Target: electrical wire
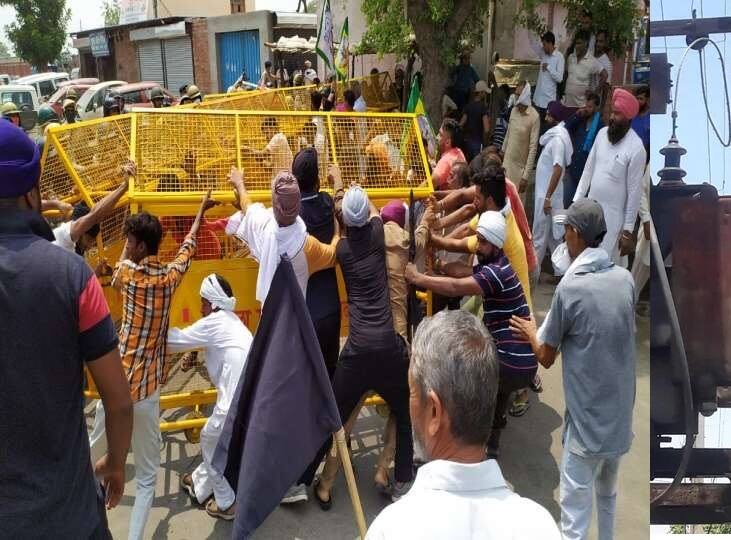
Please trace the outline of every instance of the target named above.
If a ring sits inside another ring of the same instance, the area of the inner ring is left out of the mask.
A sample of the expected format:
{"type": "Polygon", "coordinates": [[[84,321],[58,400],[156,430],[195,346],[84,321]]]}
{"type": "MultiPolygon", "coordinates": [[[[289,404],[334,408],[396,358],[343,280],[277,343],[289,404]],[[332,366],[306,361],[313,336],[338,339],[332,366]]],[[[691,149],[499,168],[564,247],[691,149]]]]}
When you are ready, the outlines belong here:
{"type": "Polygon", "coordinates": [[[665,266],[652,218],[650,220],[652,266],[657,269],[659,277],[659,285],[666,304],[675,343],[679,357],[679,371],[682,379],[683,403],[685,410],[685,440],[680,462],[674,478],[665,490],[651,501],[651,506],[656,506],[666,498],[681,482],[685,474],[695,440],[695,435],[693,431],[693,422],[695,413],[693,406],[692,391],[688,366],[679,320],[673,299],[665,266]]]}
{"type": "MultiPolygon", "coordinates": [[[[727,125],[731,125],[731,103],[729,100],[728,84],[726,74],[725,61],[721,54],[721,51],[716,42],[710,38],[704,36],[696,39],[687,47],[682,56],[679,65],[677,73],[672,111],[673,123],[673,135],[676,128],[675,121],[677,117],[677,108],[678,96],[683,66],[688,53],[695,45],[705,42],[712,44],[718,53],[722,71],[726,109],[726,117],[727,125]]],[[[731,146],[731,130],[729,130],[726,139],[722,139],[714,121],[710,114],[705,86],[705,74],[700,53],[699,60],[701,64],[701,84],[703,99],[707,117],[713,130],[721,145],[725,147],[731,146]]]]}
{"type": "MultiPolygon", "coordinates": [[[[707,157],[708,169],[708,182],[713,186],[712,175],[711,155],[710,144],[710,138],[709,119],[707,114],[706,119],[707,157]]],[[[703,72],[705,69],[705,48],[700,51],[699,55],[701,60],[701,71],[703,72]]],[[[707,81],[703,81],[704,88],[703,89],[705,95],[707,93],[706,82],[707,81]]],[[[724,135],[726,131],[726,124],[724,124],[724,135]]],[[[725,134],[724,137],[725,140],[725,134]]]]}
{"type": "MultiPolygon", "coordinates": [[[[664,15],[664,11],[663,0],[660,0],[661,14],[661,20],[663,21],[665,20],[664,15]]],[[[667,43],[667,36],[663,36],[664,41],[665,53],[667,57],[667,52],[668,48],[667,43]]]]}

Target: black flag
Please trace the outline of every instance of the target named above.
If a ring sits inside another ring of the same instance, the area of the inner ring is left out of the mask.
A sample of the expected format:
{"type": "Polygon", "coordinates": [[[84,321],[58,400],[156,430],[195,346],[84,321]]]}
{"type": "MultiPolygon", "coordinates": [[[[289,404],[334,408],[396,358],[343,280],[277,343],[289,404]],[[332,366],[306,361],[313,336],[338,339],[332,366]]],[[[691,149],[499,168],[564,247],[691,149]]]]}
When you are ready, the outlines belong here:
{"type": "Polygon", "coordinates": [[[276,272],[263,307],[263,313],[250,350],[244,373],[238,385],[214,455],[213,465],[216,470],[222,471],[236,493],[236,510],[233,535],[236,540],[248,538],[277,506],[288,489],[292,486],[314,457],[325,439],[341,428],[341,421],[316,334],[303,296],[290,261],[283,257],[276,272]]]}

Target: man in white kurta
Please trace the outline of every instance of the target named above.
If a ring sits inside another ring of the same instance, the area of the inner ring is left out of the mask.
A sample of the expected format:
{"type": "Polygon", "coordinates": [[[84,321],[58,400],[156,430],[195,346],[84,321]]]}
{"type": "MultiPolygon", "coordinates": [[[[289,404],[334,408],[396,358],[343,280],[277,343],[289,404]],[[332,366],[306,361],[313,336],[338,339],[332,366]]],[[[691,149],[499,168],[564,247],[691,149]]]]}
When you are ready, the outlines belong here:
{"type": "Polygon", "coordinates": [[[426,463],[419,468],[416,479],[410,491],[380,513],[369,529],[365,540],[396,540],[409,539],[428,540],[461,539],[560,540],[559,530],[548,511],[535,502],[513,492],[504,479],[497,460],[485,458],[486,444],[490,432],[498,383],[498,365],[497,354],[488,330],[479,319],[463,310],[444,310],[423,320],[415,333],[409,370],[410,408],[415,456],[426,463]],[[453,432],[458,424],[459,436],[453,432]]]}
{"type": "Polygon", "coordinates": [[[633,231],[640,203],[642,189],[641,182],[645,166],[646,156],[644,145],[639,137],[630,127],[630,121],[639,112],[639,105],[635,97],[624,89],[616,88],[612,98],[612,110],[609,125],[599,131],[589,155],[573,201],[587,197],[596,200],[603,208],[607,231],[601,245],[617,265],[627,266],[627,255],[633,248],[633,231]]]}
{"type": "Polygon", "coordinates": [[[540,119],[538,113],[531,103],[531,88],[529,83],[525,82],[518,85],[516,91],[521,89],[516,104],[511,112],[507,130],[502,146],[504,154],[503,163],[507,178],[517,184],[523,200],[528,186],[528,180],[535,161],[540,129],[540,119]]]}
{"type": "Polygon", "coordinates": [[[649,172],[649,167],[645,167],[645,172],[642,179],[642,193],[639,214],[641,223],[638,235],[638,240],[631,272],[635,283],[635,302],[637,302],[642,291],[650,276],[650,224],[651,218],[649,202],[650,181],[649,172]]]}
{"type": "Polygon", "coordinates": [[[554,225],[553,217],[563,212],[563,184],[562,180],[567,167],[571,162],[573,148],[570,135],[561,120],[563,116],[563,108],[558,101],[552,101],[548,106],[546,121],[548,125],[553,125],[540,139],[540,143],[543,148],[536,167],[535,201],[532,232],[534,248],[539,266],[542,262],[548,248],[550,254],[557,247],[564,233],[562,225],[554,225]]]}
{"type": "Polygon", "coordinates": [[[182,329],[172,327],[168,334],[168,352],[173,353],[196,349],[204,349],[207,370],[211,381],[217,390],[217,399],[212,413],[199,435],[203,461],[193,472],[191,477],[185,475],[182,480],[185,489],[203,505],[212,494],[216,508],[205,507],[213,515],[232,520],[234,513],[232,508],[235,501],[235,494],[226,479],[211,467],[213,455],[244,367],[253,338],[251,333],[234,312],[236,298],[229,294],[230,286],[223,280],[229,290],[225,292],[221,279],[214,273],[204,279],[201,285],[202,311],[204,316],[192,325],[182,329]]]}

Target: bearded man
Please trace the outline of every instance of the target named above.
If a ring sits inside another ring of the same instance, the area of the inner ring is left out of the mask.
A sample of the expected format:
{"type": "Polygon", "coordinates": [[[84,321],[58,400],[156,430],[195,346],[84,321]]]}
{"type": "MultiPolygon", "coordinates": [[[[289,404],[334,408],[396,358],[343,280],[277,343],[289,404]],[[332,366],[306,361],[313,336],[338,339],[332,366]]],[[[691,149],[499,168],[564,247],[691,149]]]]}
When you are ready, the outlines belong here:
{"type": "Polygon", "coordinates": [[[602,206],[607,228],[607,232],[600,246],[605,250],[616,263],[626,267],[628,254],[634,249],[633,232],[642,193],[642,180],[646,159],[646,152],[640,137],[630,128],[632,119],[639,113],[639,103],[633,94],[618,87],[612,95],[612,110],[608,126],[600,130],[589,155],[573,201],[588,197],[595,200],[602,206]]]}

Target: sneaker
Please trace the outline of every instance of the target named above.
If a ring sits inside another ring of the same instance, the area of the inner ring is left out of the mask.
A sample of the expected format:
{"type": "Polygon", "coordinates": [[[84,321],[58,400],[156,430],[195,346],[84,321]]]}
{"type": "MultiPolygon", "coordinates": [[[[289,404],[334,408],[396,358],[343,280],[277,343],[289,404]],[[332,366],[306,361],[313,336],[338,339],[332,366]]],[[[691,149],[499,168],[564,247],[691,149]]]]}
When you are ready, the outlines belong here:
{"type": "Polygon", "coordinates": [[[206,505],[206,511],[210,516],[228,521],[234,520],[235,514],[235,509],[236,503],[232,504],[228,509],[224,510],[220,509],[215,501],[210,499],[206,505]]]}
{"type": "Polygon", "coordinates": [[[408,493],[412,485],[412,482],[406,482],[402,483],[398,482],[393,482],[391,485],[391,498],[392,502],[396,502],[408,493]]]}
{"type": "Polygon", "coordinates": [[[305,484],[296,484],[289,488],[282,499],[280,504],[290,504],[300,502],[304,502],[308,501],[307,489],[305,484]]]}
{"type": "Polygon", "coordinates": [[[530,402],[527,398],[525,401],[515,400],[509,410],[509,414],[514,417],[520,417],[526,413],[530,406],[530,402]]]}
{"type": "Polygon", "coordinates": [[[537,372],[530,385],[530,388],[536,393],[540,393],[543,391],[542,382],[540,377],[537,372]]]}

